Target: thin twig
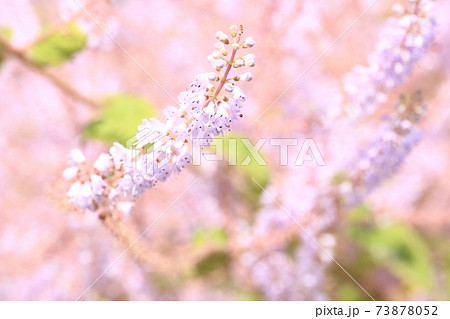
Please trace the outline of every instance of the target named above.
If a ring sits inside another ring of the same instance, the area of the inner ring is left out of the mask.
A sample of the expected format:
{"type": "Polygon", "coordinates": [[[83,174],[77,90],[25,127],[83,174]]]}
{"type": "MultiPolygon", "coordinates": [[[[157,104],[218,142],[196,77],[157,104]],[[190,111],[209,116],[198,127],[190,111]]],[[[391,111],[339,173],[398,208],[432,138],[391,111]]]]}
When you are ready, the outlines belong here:
{"type": "Polygon", "coordinates": [[[26,53],[26,52],[19,49],[14,48],[9,42],[4,39],[0,37],[0,45],[6,54],[12,56],[31,69],[35,71],[42,76],[46,78],[62,91],[73,98],[83,103],[92,108],[97,108],[100,106],[100,102],[84,95],[68,83],[64,81],[40,65],[34,62],[26,53]]]}

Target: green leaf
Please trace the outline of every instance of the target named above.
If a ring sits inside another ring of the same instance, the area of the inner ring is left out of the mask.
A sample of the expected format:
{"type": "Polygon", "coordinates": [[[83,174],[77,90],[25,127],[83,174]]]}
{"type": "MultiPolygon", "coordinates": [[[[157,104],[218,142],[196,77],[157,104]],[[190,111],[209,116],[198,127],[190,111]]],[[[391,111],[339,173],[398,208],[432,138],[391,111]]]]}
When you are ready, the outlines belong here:
{"type": "Polygon", "coordinates": [[[1,27],[0,30],[0,36],[5,39],[8,40],[10,40],[12,37],[13,33],[13,29],[10,27],[1,27]]]}
{"type": "Polygon", "coordinates": [[[352,222],[363,222],[367,220],[371,212],[369,207],[365,204],[361,204],[361,205],[355,207],[351,209],[347,212],[347,219],[352,222]]]}
{"type": "Polygon", "coordinates": [[[201,228],[203,229],[198,229],[194,234],[192,241],[193,245],[196,247],[200,247],[206,244],[213,244],[219,247],[221,247],[225,245],[228,239],[227,235],[224,229],[222,228],[207,229],[201,228]]]}
{"type": "Polygon", "coordinates": [[[338,185],[347,181],[348,181],[348,177],[345,172],[340,172],[336,174],[332,177],[332,182],[333,184],[338,185]]]}
{"type": "Polygon", "coordinates": [[[229,254],[225,252],[221,251],[217,251],[209,254],[197,263],[196,268],[196,272],[198,276],[206,276],[218,270],[227,271],[229,267],[231,262],[231,258],[229,254]]]}
{"type": "Polygon", "coordinates": [[[294,236],[294,237],[290,239],[287,243],[286,248],[286,252],[288,256],[294,260],[295,259],[295,255],[301,243],[300,238],[299,240],[298,236],[294,236]]]}
{"type": "Polygon", "coordinates": [[[80,29],[76,23],[70,23],[63,29],[54,33],[53,35],[45,38],[36,44],[31,49],[31,57],[33,61],[40,65],[59,65],[66,61],[71,59],[75,54],[84,48],[87,42],[87,35],[80,29]]]}
{"type": "Polygon", "coordinates": [[[103,106],[102,112],[99,118],[89,124],[83,129],[82,134],[84,138],[98,140],[106,142],[110,144],[114,142],[118,142],[125,145],[127,140],[137,133],[137,126],[141,124],[142,119],[156,116],[156,109],[145,99],[141,97],[124,94],[119,94],[107,98],[103,106]]]}
{"type": "Polygon", "coordinates": [[[391,272],[404,282],[404,284],[413,289],[417,288],[422,289],[430,289],[433,283],[432,266],[431,258],[425,241],[415,229],[405,224],[399,223],[393,223],[380,226],[377,226],[354,233],[359,243],[363,245],[368,252],[381,264],[389,268],[391,272]]]}
{"type": "MultiPolygon", "coordinates": [[[[5,40],[10,40],[12,36],[13,32],[12,28],[8,27],[1,27],[0,30],[0,37],[5,40]]],[[[1,44],[0,45],[0,65],[3,63],[4,59],[3,48],[1,44]]]]}

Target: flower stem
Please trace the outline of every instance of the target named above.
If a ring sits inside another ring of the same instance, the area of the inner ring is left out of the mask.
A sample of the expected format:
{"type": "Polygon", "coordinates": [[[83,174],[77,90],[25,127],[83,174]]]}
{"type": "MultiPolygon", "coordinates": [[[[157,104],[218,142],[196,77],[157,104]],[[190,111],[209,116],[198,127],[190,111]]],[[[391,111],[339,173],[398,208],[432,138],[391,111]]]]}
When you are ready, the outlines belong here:
{"type": "Polygon", "coordinates": [[[84,95],[72,86],[55,75],[33,61],[26,53],[26,52],[19,49],[14,48],[9,42],[4,39],[0,37],[0,47],[2,47],[6,54],[16,58],[25,65],[38,73],[42,76],[46,78],[62,91],[70,96],[75,99],[87,105],[92,108],[99,108],[99,102],[88,97],[84,95]]]}
{"type": "MultiPolygon", "coordinates": [[[[235,54],[236,56],[237,49],[233,49],[230,58],[230,60],[223,76],[219,83],[214,95],[212,97],[208,98],[203,107],[204,108],[206,108],[209,104],[212,101],[217,97],[224,85],[227,79],[229,73],[232,67],[232,63],[234,62],[235,54]]],[[[235,43],[239,43],[241,35],[240,35],[236,38],[235,43]]]]}

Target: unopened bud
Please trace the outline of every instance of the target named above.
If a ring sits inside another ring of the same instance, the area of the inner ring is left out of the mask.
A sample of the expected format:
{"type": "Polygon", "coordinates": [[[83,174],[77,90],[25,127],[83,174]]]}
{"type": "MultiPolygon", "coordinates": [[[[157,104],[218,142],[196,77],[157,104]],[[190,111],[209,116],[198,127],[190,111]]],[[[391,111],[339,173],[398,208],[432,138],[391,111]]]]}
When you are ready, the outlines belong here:
{"type": "Polygon", "coordinates": [[[215,35],[216,39],[220,40],[220,37],[225,34],[224,33],[223,31],[217,31],[215,35]]]}
{"type": "Polygon", "coordinates": [[[209,73],[208,76],[208,80],[211,81],[217,81],[219,79],[217,74],[215,73],[209,73]]]}
{"type": "Polygon", "coordinates": [[[252,76],[251,72],[247,72],[239,76],[239,80],[246,81],[250,81],[252,80],[252,76]]]}
{"type": "Polygon", "coordinates": [[[248,37],[244,42],[243,47],[246,48],[250,48],[254,46],[255,42],[252,36],[248,37]]]}
{"type": "Polygon", "coordinates": [[[217,42],[215,45],[216,50],[221,51],[225,50],[225,47],[223,43],[221,42],[217,42]]]}
{"type": "Polygon", "coordinates": [[[230,26],[230,32],[232,37],[235,38],[237,35],[239,29],[237,25],[234,25],[230,26]]]}
{"type": "Polygon", "coordinates": [[[226,34],[222,33],[219,37],[219,39],[222,43],[227,44],[231,43],[230,42],[228,36],[226,34]]]}
{"type": "Polygon", "coordinates": [[[212,55],[213,58],[215,59],[219,59],[221,56],[221,52],[217,51],[214,51],[212,55]]]}
{"type": "Polygon", "coordinates": [[[255,65],[255,56],[253,54],[249,54],[247,55],[242,57],[242,58],[244,61],[245,66],[252,67],[255,65]]]}
{"type": "Polygon", "coordinates": [[[234,86],[234,85],[230,83],[226,83],[224,86],[224,89],[225,91],[230,93],[233,92],[234,86]]]}
{"type": "Polygon", "coordinates": [[[240,58],[236,60],[233,65],[235,68],[239,68],[243,66],[244,66],[245,63],[243,59],[240,58]]]}
{"type": "Polygon", "coordinates": [[[214,66],[218,69],[219,69],[223,68],[226,64],[226,61],[222,59],[218,59],[214,62],[214,66]]]}

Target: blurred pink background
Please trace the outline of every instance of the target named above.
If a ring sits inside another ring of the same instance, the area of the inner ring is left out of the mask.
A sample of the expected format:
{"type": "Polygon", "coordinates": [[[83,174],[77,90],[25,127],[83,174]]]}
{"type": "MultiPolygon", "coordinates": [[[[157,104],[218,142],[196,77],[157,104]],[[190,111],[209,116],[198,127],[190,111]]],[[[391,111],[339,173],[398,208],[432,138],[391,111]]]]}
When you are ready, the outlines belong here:
{"type": "MultiPolygon", "coordinates": [[[[438,22],[436,39],[405,85],[389,94],[389,100],[374,114],[352,122],[339,122],[335,119],[345,117],[342,78],[356,64],[364,64],[367,55],[373,50],[385,21],[391,14],[394,1],[380,0],[252,127],[253,122],[373,3],[369,0],[313,1],[266,0],[228,1],[155,1],[129,0],[80,2],[167,92],[169,96],[88,17],[82,14],[72,0],[0,0],[0,27],[12,28],[11,44],[18,49],[26,48],[38,37],[44,27],[61,25],[79,13],[78,23],[88,36],[88,45],[70,61],[48,70],[71,85],[78,92],[94,100],[122,91],[146,97],[161,112],[192,80],[197,73],[212,71],[205,57],[212,53],[217,29],[227,31],[230,24],[243,24],[245,35],[255,37],[256,44],[252,51],[257,59],[252,82],[241,84],[247,96],[243,118],[233,130],[251,138],[287,137],[314,138],[327,164],[321,171],[324,177],[310,177],[308,186],[320,191],[321,178],[329,178],[366,142],[372,138],[383,114],[391,112],[399,93],[422,89],[427,114],[420,123],[424,137],[408,156],[398,172],[370,194],[366,200],[376,222],[396,221],[413,228],[425,241],[430,252],[432,281],[428,288],[411,288],[382,267],[355,275],[360,283],[378,299],[448,299],[450,295],[450,252],[445,248],[449,242],[450,173],[449,164],[450,151],[449,70],[448,57],[450,53],[449,2],[438,0],[432,12],[438,22]]],[[[99,111],[64,92],[40,73],[13,57],[7,57],[0,67],[0,164],[0,300],[76,300],[121,254],[127,246],[117,240],[94,213],[82,213],[71,207],[65,195],[70,184],[61,178],[70,149],[82,148],[90,161],[109,147],[104,143],[81,139],[80,129],[99,115],[99,111]]],[[[319,294],[310,297],[305,289],[293,295],[271,295],[240,274],[239,251],[233,249],[233,242],[246,239],[246,222],[258,211],[229,188],[239,182],[219,163],[207,163],[201,167],[191,168],[146,193],[125,222],[134,232],[133,239],[154,222],[197,177],[201,178],[142,239],[153,252],[151,260],[174,266],[165,274],[155,273],[152,265],[137,261],[132,254],[126,254],[80,298],[90,300],[222,300],[273,299],[347,299],[353,295],[338,294],[337,285],[353,285],[351,279],[330,264],[319,294]],[[191,240],[199,229],[214,229],[218,227],[226,229],[232,261],[229,272],[214,271],[206,276],[192,276],[193,265],[211,248],[207,243],[200,253],[191,240]]],[[[266,145],[263,150],[269,160],[272,187],[283,184],[291,173],[277,164],[277,150],[266,145]]],[[[346,263],[346,243],[342,223],[329,231],[337,248],[334,256],[355,272],[367,266],[346,263]]],[[[311,166],[306,165],[297,171],[306,180],[311,166]]],[[[307,193],[307,189],[298,188],[299,206],[307,193]]],[[[300,279],[299,275],[290,278],[292,286],[300,279]]],[[[306,220],[316,218],[313,211],[306,220]]],[[[363,294],[354,298],[368,298],[363,294]]]]}

